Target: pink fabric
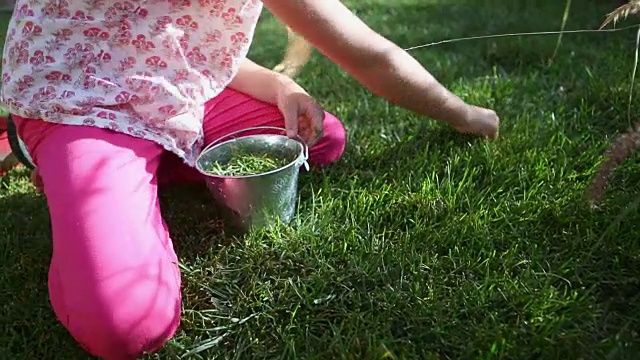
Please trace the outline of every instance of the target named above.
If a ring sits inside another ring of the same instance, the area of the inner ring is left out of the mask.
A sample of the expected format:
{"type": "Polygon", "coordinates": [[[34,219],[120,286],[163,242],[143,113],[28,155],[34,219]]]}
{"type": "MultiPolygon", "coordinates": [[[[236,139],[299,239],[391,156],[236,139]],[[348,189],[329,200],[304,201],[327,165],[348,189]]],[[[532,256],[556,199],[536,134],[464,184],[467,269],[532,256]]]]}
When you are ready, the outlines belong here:
{"type": "MultiPolygon", "coordinates": [[[[167,228],[161,216],[157,192],[158,181],[198,181],[197,173],[154,142],[107,130],[88,126],[53,124],[42,121],[15,118],[18,129],[40,171],[51,217],[53,252],[49,273],[50,300],[56,315],[76,340],[91,354],[109,360],[134,359],[146,351],[154,351],[172,337],[179,325],[181,308],[180,275],[177,260],[167,228]]],[[[236,130],[259,125],[284,126],[283,118],[276,107],[258,101],[228,88],[219,96],[208,103],[204,124],[207,142],[236,130]]],[[[320,143],[311,149],[310,164],[318,166],[326,165],[340,158],[345,146],[345,131],[340,121],[330,114],[325,115],[325,136],[320,143]]]]}

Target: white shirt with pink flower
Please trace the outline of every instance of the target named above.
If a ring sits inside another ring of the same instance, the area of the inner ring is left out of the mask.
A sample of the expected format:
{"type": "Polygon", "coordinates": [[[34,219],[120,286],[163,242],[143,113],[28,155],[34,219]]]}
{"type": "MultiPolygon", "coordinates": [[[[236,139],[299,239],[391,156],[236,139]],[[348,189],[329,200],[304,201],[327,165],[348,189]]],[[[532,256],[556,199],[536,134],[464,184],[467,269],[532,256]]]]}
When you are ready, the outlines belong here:
{"type": "Polygon", "coordinates": [[[155,141],[193,165],[203,145],[202,122],[205,102],[215,97],[229,84],[247,53],[262,9],[262,1],[255,0],[18,0],[8,30],[2,61],[2,86],[0,90],[0,102],[12,113],[25,118],[41,119],[49,122],[100,127],[155,141]]]}

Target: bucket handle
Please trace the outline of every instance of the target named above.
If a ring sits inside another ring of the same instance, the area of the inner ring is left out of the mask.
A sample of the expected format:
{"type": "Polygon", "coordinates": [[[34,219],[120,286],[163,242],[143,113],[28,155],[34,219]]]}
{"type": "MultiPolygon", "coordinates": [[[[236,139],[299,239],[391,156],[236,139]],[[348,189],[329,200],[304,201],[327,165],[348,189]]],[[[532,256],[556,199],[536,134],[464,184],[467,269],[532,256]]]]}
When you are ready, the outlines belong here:
{"type": "MultiPolygon", "coordinates": [[[[256,126],[235,131],[228,134],[220,137],[209,144],[202,150],[203,153],[224,140],[238,134],[253,130],[266,130],[264,129],[273,130],[278,130],[282,131],[286,133],[286,129],[278,127],[266,126],[256,126]]],[[[308,146],[304,140],[297,134],[294,139],[302,144],[303,150],[303,164],[306,170],[309,171],[309,166],[307,161],[309,158],[309,150],[308,146]]]]}

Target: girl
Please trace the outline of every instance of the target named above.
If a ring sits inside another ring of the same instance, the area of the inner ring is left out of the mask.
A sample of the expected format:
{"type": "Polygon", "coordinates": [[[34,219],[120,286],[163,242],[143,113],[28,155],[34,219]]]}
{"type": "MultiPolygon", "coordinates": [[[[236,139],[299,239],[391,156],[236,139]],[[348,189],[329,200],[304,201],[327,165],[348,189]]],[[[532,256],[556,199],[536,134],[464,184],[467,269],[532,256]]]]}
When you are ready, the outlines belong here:
{"type": "Polygon", "coordinates": [[[263,3],[271,12],[374,93],[409,110],[446,122],[459,131],[496,139],[500,120],[492,110],[469,105],[444,88],[411,56],[368,27],[337,0],[18,0],[4,47],[1,101],[13,115],[20,134],[37,166],[37,179],[46,196],[51,218],[53,249],[48,281],[51,304],[56,315],[70,333],[90,354],[107,359],[134,359],[145,352],[157,350],[172,337],[179,325],[181,304],[180,275],[172,243],[160,213],[157,192],[159,182],[198,180],[193,164],[204,144],[238,129],[260,125],[285,126],[290,137],[299,134],[312,146],[310,164],[321,167],[340,159],[345,146],[345,131],[340,121],[325,111],[299,86],[289,78],[252,63],[246,56],[263,3]]]}

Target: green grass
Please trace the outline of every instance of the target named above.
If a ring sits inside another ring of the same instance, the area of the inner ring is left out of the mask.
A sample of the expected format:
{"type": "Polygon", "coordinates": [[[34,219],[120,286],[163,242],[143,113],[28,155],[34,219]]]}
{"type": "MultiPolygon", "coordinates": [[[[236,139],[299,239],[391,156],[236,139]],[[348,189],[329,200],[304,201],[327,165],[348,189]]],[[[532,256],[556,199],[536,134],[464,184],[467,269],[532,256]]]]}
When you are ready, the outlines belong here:
{"type": "MultiPolygon", "coordinates": [[[[445,126],[394,107],[371,95],[317,52],[299,80],[327,109],[345,120],[350,142],[343,159],[325,171],[302,175],[299,215],[293,225],[235,240],[223,237],[210,223],[217,218],[201,188],[171,188],[163,192],[163,204],[183,266],[184,296],[183,325],[178,335],[161,353],[149,358],[174,359],[196,348],[205,351],[186,358],[423,359],[491,359],[495,358],[568,359],[636,359],[640,356],[640,212],[638,208],[640,172],[637,155],[620,167],[600,209],[591,211],[581,197],[610,138],[627,127],[627,100],[634,55],[635,31],[610,34],[565,35],[553,65],[546,65],[556,46],[556,36],[502,39],[455,43],[412,52],[441,81],[470,102],[495,108],[502,119],[501,140],[492,143],[460,135],[445,126]]],[[[46,274],[50,252],[49,225],[44,198],[35,195],[24,171],[15,171],[0,190],[0,346],[3,359],[80,359],[87,358],[55,320],[47,302],[46,274]]],[[[510,32],[555,30],[561,27],[564,1],[360,0],[346,2],[371,26],[404,47],[447,38],[510,32]]],[[[286,41],[285,30],[265,13],[250,57],[270,67],[280,60],[286,41]]],[[[615,3],[585,0],[573,4],[566,29],[597,28],[615,3]]],[[[632,112],[640,114],[639,101],[633,102],[632,112]]]]}

